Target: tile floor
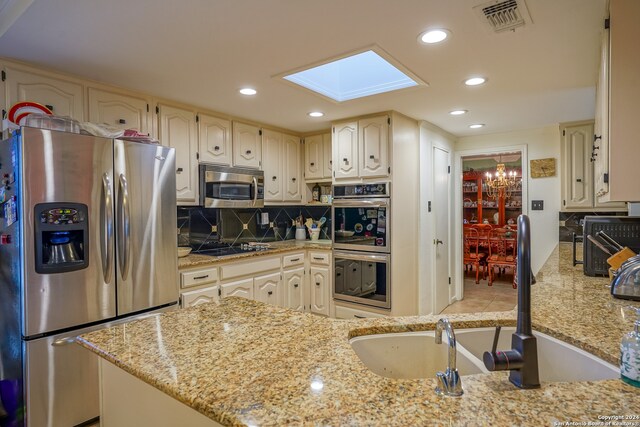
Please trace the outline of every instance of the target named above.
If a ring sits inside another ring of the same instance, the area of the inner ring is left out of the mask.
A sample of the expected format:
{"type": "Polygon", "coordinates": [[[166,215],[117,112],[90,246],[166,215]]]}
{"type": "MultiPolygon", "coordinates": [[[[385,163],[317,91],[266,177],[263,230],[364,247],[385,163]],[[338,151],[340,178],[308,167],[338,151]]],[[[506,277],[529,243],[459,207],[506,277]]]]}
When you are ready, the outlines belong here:
{"type": "Polygon", "coordinates": [[[496,278],[491,287],[488,286],[488,280],[480,280],[479,284],[475,284],[475,273],[470,272],[465,275],[464,286],[464,298],[460,301],[456,301],[444,309],[441,314],[481,312],[510,311],[517,305],[517,289],[513,289],[512,285],[513,275],[508,272],[496,278]]]}

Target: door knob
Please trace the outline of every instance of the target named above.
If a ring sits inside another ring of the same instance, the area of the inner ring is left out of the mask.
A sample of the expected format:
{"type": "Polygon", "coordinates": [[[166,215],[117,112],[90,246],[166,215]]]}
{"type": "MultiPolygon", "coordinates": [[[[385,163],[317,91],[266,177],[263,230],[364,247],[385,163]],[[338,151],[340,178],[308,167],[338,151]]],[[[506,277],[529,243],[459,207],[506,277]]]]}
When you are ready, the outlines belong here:
{"type": "Polygon", "coordinates": [[[435,242],[436,246],[438,244],[443,244],[443,241],[441,240],[436,239],[435,242]]]}

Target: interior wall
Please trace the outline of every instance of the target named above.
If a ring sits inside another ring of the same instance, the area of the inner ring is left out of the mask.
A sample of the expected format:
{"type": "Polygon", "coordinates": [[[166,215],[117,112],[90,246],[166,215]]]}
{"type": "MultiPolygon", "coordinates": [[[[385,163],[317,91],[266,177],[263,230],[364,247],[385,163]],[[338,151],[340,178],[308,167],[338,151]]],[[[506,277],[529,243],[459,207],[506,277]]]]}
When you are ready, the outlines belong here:
{"type": "MultiPolygon", "coordinates": [[[[434,125],[422,120],[420,124],[420,159],[419,210],[420,214],[419,221],[419,259],[418,303],[419,315],[432,314],[434,305],[435,287],[434,249],[433,242],[435,234],[435,212],[429,212],[428,204],[434,197],[434,182],[431,168],[433,147],[441,148],[450,153],[451,169],[450,189],[449,194],[453,193],[452,188],[455,174],[453,161],[455,137],[434,125]]],[[[449,243],[449,275],[454,283],[455,272],[452,267],[454,262],[454,245],[449,243]]],[[[454,225],[453,218],[449,228],[447,243],[452,242],[454,225]]],[[[454,202],[452,197],[449,210],[453,214],[454,202]]],[[[454,293],[454,287],[450,285],[450,302],[454,293]]]]}
{"type": "MultiPolygon", "coordinates": [[[[546,158],[556,158],[556,175],[552,177],[536,178],[527,177],[527,186],[528,200],[544,200],[544,210],[540,211],[524,210],[529,216],[531,224],[532,268],[535,274],[540,269],[558,243],[558,214],[561,208],[560,147],[560,131],[557,125],[542,128],[522,131],[464,137],[458,140],[455,145],[456,152],[467,150],[491,149],[504,146],[523,145],[527,147],[528,160],[546,158]]],[[[461,209],[461,201],[456,200],[456,209],[461,209]]]]}

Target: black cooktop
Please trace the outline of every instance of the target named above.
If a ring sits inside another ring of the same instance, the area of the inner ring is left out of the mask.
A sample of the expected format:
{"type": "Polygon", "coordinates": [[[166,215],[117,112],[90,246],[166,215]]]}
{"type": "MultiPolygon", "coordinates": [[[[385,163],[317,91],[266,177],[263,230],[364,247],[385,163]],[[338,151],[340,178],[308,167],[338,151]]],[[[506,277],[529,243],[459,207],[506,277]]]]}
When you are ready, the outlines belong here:
{"type": "Polygon", "coordinates": [[[224,256],[233,255],[251,252],[262,251],[266,251],[272,249],[263,245],[253,245],[244,244],[240,245],[228,246],[223,247],[206,249],[193,252],[202,255],[217,256],[224,256]]]}

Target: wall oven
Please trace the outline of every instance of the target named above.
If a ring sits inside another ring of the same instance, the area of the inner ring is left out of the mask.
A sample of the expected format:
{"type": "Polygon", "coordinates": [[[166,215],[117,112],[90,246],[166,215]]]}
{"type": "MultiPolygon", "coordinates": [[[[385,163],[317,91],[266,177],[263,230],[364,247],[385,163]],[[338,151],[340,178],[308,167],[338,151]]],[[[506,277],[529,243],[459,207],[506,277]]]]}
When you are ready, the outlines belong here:
{"type": "Polygon", "coordinates": [[[334,299],[367,305],[387,309],[391,308],[390,289],[391,265],[390,242],[391,234],[389,218],[390,212],[390,198],[389,183],[378,183],[374,184],[355,184],[333,185],[332,226],[334,273],[334,284],[333,295],[334,299]]]}
{"type": "Polygon", "coordinates": [[[264,172],[259,170],[240,168],[235,168],[206,164],[200,164],[199,168],[200,186],[200,204],[204,207],[219,208],[219,207],[242,208],[264,207],[264,172]]]}

